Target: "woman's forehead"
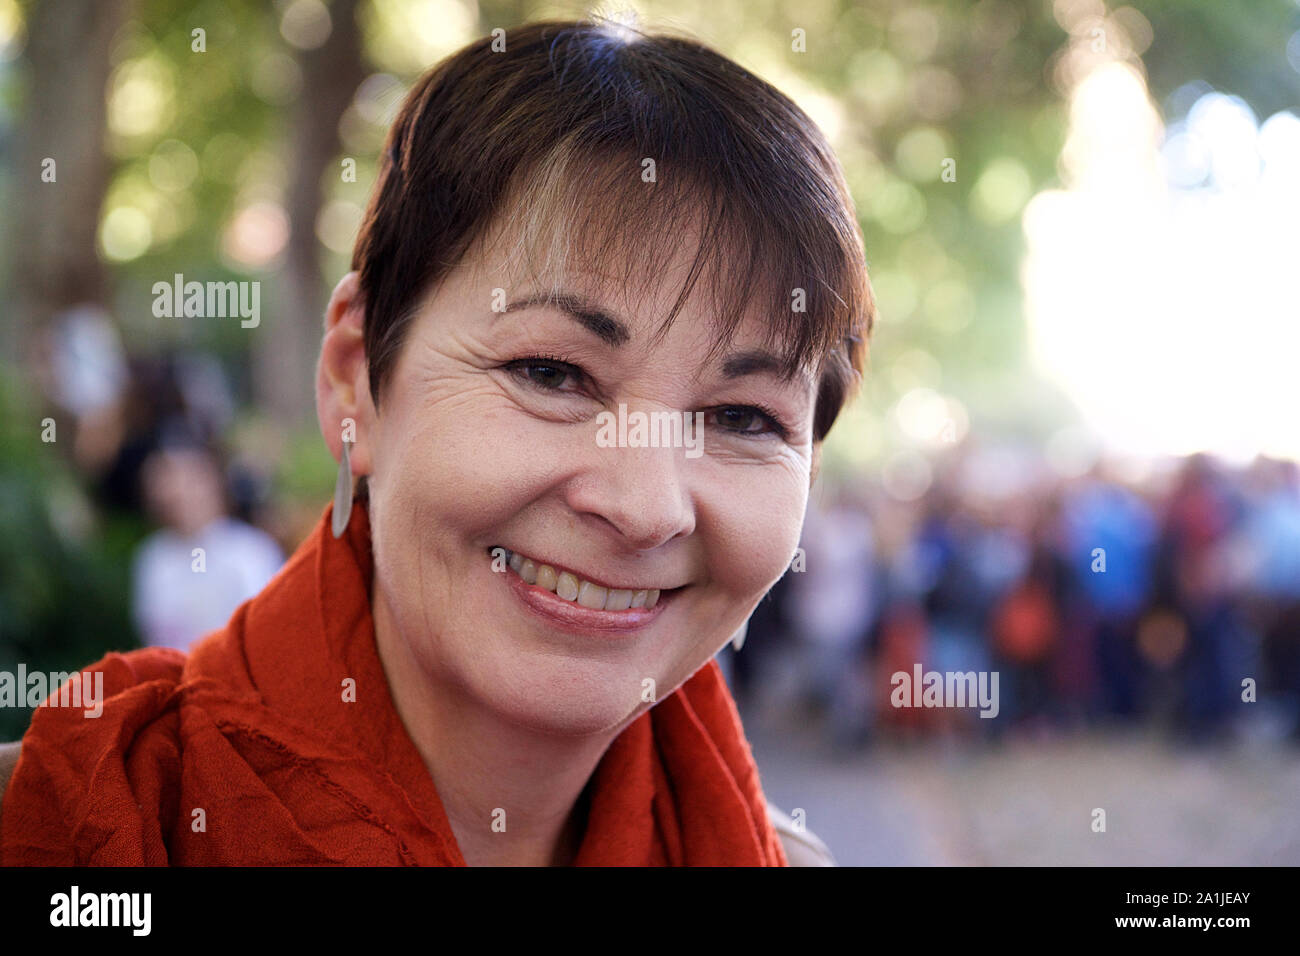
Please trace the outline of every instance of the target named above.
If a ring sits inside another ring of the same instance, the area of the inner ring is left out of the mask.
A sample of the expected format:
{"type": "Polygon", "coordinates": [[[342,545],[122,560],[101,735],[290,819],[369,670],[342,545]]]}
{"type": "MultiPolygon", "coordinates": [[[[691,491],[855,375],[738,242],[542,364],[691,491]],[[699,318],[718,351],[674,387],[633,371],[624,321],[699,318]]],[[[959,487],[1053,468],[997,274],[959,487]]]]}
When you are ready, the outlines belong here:
{"type": "Polygon", "coordinates": [[[742,196],[728,195],[724,183],[680,175],[643,183],[635,157],[576,150],[560,144],[535,166],[518,172],[458,256],[453,273],[460,273],[467,303],[491,301],[493,309],[523,297],[576,295],[636,318],[637,328],[660,340],[682,319],[700,328],[699,342],[710,362],[737,340],[780,356],[785,377],[816,370],[840,340],[845,314],[835,290],[834,263],[795,240],[742,196]]]}

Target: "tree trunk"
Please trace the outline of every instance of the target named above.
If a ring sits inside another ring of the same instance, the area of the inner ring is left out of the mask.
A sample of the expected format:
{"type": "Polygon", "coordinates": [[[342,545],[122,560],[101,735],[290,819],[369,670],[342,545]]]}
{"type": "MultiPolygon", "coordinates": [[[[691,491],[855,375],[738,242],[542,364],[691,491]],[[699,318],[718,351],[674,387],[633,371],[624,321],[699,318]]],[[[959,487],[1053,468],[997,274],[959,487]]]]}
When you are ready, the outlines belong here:
{"type": "Polygon", "coordinates": [[[338,124],[365,75],[362,60],[362,41],[356,21],[357,0],[338,0],[329,7],[332,23],[331,33],[323,46],[300,53],[303,84],[291,125],[292,178],[287,198],[290,232],[280,305],[264,324],[265,333],[256,344],[253,357],[257,406],[286,431],[310,421],[314,416],[314,370],[320,344],[326,299],[315,227],[322,200],[321,178],[340,150],[338,124]]]}
{"type": "Polygon", "coordinates": [[[106,90],[110,69],[110,46],[129,9],[129,0],[46,0],[33,6],[27,28],[25,101],[21,125],[17,135],[18,151],[8,242],[13,261],[11,321],[3,323],[6,355],[14,356],[26,351],[31,360],[32,337],[57,313],[79,303],[108,304],[107,277],[97,250],[97,227],[111,168],[104,146],[106,123],[106,90]]]}

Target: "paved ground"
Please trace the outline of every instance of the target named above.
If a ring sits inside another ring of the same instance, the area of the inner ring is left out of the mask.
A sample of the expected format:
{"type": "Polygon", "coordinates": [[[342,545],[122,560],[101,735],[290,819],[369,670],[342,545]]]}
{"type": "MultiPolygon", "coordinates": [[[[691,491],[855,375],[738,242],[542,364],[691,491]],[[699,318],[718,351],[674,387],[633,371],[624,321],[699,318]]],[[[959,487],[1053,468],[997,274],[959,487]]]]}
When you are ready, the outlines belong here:
{"type": "Polygon", "coordinates": [[[828,844],[841,865],[1300,865],[1300,750],[1279,744],[1237,745],[1210,750],[1179,749],[1148,736],[1085,735],[1066,739],[1009,741],[1000,745],[882,744],[848,757],[836,757],[824,743],[818,722],[784,707],[744,712],[745,724],[769,798],[786,810],[804,808],[808,827],[828,844]],[[1093,808],[1106,810],[1106,833],[1092,832],[1093,808]]]}

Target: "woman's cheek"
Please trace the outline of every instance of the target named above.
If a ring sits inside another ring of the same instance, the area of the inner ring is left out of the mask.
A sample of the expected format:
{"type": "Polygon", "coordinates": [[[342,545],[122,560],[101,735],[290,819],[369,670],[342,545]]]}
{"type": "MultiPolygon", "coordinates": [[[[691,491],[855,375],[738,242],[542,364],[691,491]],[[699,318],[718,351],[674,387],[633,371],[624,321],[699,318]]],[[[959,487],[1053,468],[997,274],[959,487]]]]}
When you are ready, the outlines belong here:
{"type": "Polygon", "coordinates": [[[780,578],[789,566],[799,541],[808,492],[806,471],[801,477],[798,468],[774,464],[757,467],[747,481],[738,481],[733,473],[731,481],[717,484],[714,489],[715,514],[725,554],[723,574],[718,576],[734,581],[731,590],[748,594],[757,591],[760,596],[780,578]]]}
{"type": "Polygon", "coordinates": [[[507,409],[488,406],[448,418],[440,413],[412,417],[405,427],[396,427],[388,437],[390,470],[397,478],[392,489],[400,495],[417,495],[426,505],[446,518],[454,515],[455,523],[466,527],[499,522],[502,508],[512,496],[517,497],[521,482],[520,468],[533,459],[528,450],[534,447],[533,437],[507,409]]]}

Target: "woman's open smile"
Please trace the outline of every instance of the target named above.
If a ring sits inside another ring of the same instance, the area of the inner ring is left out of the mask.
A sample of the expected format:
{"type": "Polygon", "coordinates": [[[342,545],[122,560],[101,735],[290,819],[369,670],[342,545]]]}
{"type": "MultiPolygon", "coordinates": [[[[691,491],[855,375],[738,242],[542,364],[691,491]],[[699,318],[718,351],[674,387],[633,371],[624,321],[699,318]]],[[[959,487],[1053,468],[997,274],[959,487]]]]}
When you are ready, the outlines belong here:
{"type": "Polygon", "coordinates": [[[664,589],[654,588],[621,587],[592,580],[584,573],[525,557],[519,553],[496,547],[489,550],[495,564],[502,550],[507,560],[504,578],[512,592],[525,607],[546,620],[548,624],[570,630],[608,634],[641,630],[657,619],[672,600],[685,586],[664,589]]]}

